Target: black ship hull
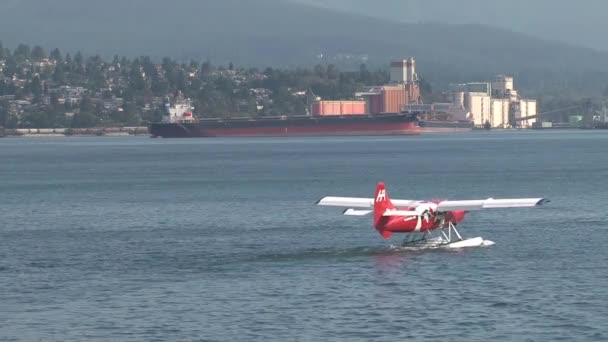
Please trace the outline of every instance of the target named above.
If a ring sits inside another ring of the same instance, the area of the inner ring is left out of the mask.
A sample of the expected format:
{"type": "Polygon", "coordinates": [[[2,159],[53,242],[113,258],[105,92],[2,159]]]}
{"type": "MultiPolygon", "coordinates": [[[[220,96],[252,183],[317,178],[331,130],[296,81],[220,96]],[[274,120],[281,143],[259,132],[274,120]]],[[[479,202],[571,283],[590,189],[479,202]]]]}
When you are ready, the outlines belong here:
{"type": "Polygon", "coordinates": [[[339,116],[254,118],[234,119],[209,119],[196,122],[168,123],[156,123],[149,126],[151,137],[176,138],[205,137],[238,136],[303,136],[346,135],[415,135],[420,134],[420,128],[416,122],[415,117],[407,114],[384,114],[382,115],[353,115],[339,116]]]}

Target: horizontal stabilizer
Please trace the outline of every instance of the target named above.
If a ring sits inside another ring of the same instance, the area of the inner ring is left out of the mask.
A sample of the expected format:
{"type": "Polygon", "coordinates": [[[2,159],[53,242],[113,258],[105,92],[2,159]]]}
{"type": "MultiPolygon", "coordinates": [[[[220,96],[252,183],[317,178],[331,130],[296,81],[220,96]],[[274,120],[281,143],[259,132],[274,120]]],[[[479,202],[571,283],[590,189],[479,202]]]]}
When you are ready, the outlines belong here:
{"type": "Polygon", "coordinates": [[[548,200],[543,198],[523,198],[521,199],[497,199],[475,200],[451,201],[444,201],[440,203],[437,208],[437,211],[441,212],[454,211],[468,211],[486,209],[513,208],[536,207],[548,202],[548,200]]]}
{"type": "Polygon", "coordinates": [[[360,210],[352,209],[352,208],[344,211],[343,214],[347,216],[364,216],[373,213],[373,210],[360,210]]]}
{"type": "MultiPolygon", "coordinates": [[[[315,204],[322,206],[333,206],[349,208],[373,208],[374,202],[374,198],[345,197],[341,197],[327,196],[329,197],[324,197],[315,204]]],[[[397,207],[408,207],[415,206],[420,203],[420,201],[410,200],[399,200],[391,199],[392,203],[397,207]]]]}
{"type": "Polygon", "coordinates": [[[363,208],[373,208],[373,199],[371,198],[342,197],[335,197],[329,196],[323,198],[319,200],[316,204],[322,206],[336,206],[340,207],[363,208]]]}

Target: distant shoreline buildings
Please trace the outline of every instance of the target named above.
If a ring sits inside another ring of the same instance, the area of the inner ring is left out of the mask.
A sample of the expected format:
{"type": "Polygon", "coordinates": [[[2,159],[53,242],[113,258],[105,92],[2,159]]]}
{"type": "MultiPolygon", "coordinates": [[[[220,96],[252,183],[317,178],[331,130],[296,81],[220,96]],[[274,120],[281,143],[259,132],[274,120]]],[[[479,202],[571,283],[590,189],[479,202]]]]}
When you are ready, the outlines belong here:
{"type": "Polygon", "coordinates": [[[514,86],[514,78],[509,76],[502,75],[498,75],[490,82],[474,82],[462,84],[454,84],[450,85],[448,93],[453,104],[468,111],[470,119],[474,122],[475,127],[506,128],[516,127],[519,128],[532,128],[538,122],[537,118],[524,118],[536,116],[538,112],[537,100],[533,99],[525,99],[520,96],[514,86]]]}
{"type": "Polygon", "coordinates": [[[363,90],[353,94],[355,100],[327,100],[315,99],[311,106],[310,111],[313,116],[324,115],[352,115],[409,112],[425,113],[427,117],[430,112],[437,119],[437,112],[444,113],[444,120],[471,121],[473,126],[479,128],[532,128],[537,123],[538,105],[536,99],[527,99],[520,96],[514,85],[514,78],[509,76],[501,75],[496,76],[491,82],[473,82],[461,84],[451,84],[446,94],[446,103],[423,104],[420,91],[419,79],[414,58],[410,58],[392,62],[390,66],[390,83],[383,85],[366,86],[363,90]]]}
{"type": "Polygon", "coordinates": [[[371,85],[367,86],[361,91],[353,93],[355,100],[326,100],[316,99],[311,106],[310,112],[313,116],[326,115],[352,115],[371,114],[400,113],[405,105],[420,102],[420,90],[414,57],[397,61],[391,63],[389,84],[381,85],[371,85]]]}
{"type": "Polygon", "coordinates": [[[522,97],[516,88],[514,77],[501,74],[488,81],[451,84],[440,93],[431,94],[433,98],[444,97],[437,103],[424,103],[421,93],[424,89],[417,71],[416,61],[411,57],[391,62],[389,70],[368,71],[363,65],[359,72],[340,71],[333,65],[319,65],[309,70],[252,69],[236,68],[232,65],[215,67],[208,63],[178,63],[168,58],[156,63],[147,57],[131,59],[115,57],[112,61],[104,61],[99,56],[84,57],[79,53],[73,57],[55,50],[48,54],[41,48],[22,45],[13,52],[5,48],[0,56],[0,126],[4,126],[6,132],[40,133],[53,129],[54,133],[69,129],[105,128],[122,127],[139,127],[166,119],[168,101],[172,119],[190,122],[198,118],[267,118],[279,116],[338,116],[406,113],[417,117],[420,126],[433,125],[432,129],[523,128],[605,127],[608,120],[606,105],[599,109],[582,103],[544,113],[541,120],[538,100],[522,97]],[[553,114],[574,108],[568,119],[553,114]],[[190,103],[179,106],[182,95],[190,103]]]}

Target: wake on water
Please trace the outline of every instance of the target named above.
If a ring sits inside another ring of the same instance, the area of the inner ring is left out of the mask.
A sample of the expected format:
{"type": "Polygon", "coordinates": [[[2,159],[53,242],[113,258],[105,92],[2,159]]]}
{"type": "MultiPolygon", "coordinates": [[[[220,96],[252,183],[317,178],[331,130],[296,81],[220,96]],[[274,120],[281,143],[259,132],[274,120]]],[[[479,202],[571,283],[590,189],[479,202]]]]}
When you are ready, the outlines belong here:
{"type": "MultiPolygon", "coordinates": [[[[473,246],[468,246],[460,248],[449,247],[449,245],[435,246],[412,246],[394,245],[392,244],[387,246],[379,246],[371,247],[363,246],[348,248],[328,248],[306,249],[289,253],[270,253],[259,255],[254,259],[258,261],[269,262],[302,261],[303,260],[326,260],[338,258],[340,259],[349,258],[387,256],[419,252],[453,251],[458,252],[473,246]]],[[[482,244],[474,247],[489,247],[495,243],[485,239],[482,244]]]]}

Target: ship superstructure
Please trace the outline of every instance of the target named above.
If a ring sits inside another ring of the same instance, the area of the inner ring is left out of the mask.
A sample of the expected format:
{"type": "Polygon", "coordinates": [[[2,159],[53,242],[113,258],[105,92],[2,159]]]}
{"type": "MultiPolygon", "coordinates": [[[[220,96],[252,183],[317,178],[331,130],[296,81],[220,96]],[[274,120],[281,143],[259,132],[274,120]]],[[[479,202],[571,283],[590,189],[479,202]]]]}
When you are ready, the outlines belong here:
{"type": "Polygon", "coordinates": [[[191,99],[184,97],[181,93],[176,96],[173,102],[169,97],[165,98],[164,105],[165,114],[162,119],[162,123],[168,124],[175,123],[190,123],[198,121],[194,114],[194,108],[191,99]]]}

